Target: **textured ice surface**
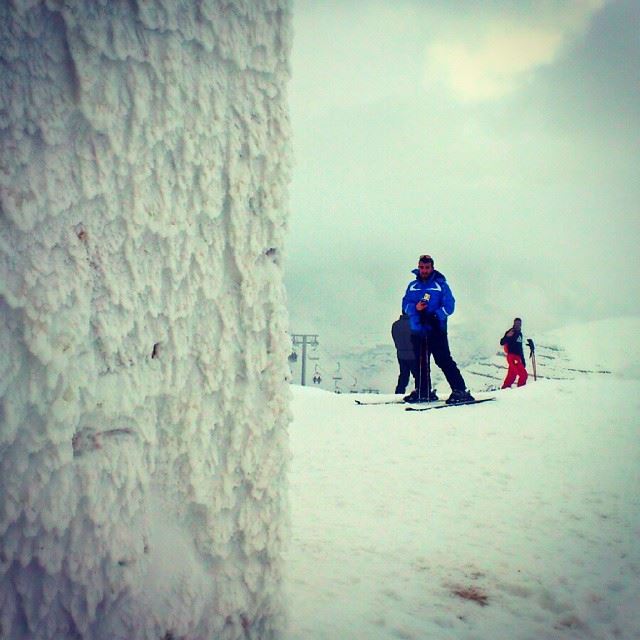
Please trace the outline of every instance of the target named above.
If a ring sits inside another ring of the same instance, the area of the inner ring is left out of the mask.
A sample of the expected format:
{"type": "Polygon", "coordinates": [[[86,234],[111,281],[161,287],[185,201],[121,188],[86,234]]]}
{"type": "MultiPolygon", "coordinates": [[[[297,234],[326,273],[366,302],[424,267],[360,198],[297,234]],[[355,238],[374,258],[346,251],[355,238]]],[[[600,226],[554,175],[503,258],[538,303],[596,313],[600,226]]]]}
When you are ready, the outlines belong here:
{"type": "Polygon", "coordinates": [[[287,339],[281,261],[286,224],[289,142],[286,88],[290,42],[290,9],[288,0],[112,1],[22,1],[0,3],[0,505],[0,638],[272,638],[281,622],[280,555],[286,523],[284,472],[288,453],[287,339]]]}

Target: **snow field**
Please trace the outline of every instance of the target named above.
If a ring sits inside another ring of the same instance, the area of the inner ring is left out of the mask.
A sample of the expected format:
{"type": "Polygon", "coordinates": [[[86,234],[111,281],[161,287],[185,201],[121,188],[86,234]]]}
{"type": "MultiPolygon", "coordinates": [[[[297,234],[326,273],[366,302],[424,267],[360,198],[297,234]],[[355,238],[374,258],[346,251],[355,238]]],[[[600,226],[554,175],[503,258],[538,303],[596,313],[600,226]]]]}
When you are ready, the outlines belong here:
{"type": "Polygon", "coordinates": [[[288,638],[456,638],[575,639],[637,638],[640,620],[636,605],[640,594],[640,455],[638,415],[640,384],[636,381],[588,381],[540,382],[498,394],[498,402],[422,413],[405,412],[402,406],[355,406],[353,397],[296,387],[293,404],[291,489],[293,541],[287,557],[291,624],[288,638]]]}

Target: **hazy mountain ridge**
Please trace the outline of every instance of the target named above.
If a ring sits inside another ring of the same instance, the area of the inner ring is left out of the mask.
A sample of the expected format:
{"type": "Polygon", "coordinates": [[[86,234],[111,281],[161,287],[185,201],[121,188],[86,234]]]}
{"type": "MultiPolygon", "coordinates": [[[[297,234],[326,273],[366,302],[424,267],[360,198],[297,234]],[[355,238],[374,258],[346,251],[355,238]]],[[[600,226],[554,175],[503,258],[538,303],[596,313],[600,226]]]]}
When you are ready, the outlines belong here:
{"type": "MultiPolygon", "coordinates": [[[[539,339],[534,336],[537,377],[542,379],[571,380],[589,376],[612,376],[622,378],[639,378],[640,374],[631,368],[640,358],[640,318],[630,317],[587,322],[540,334],[539,339]]],[[[318,387],[333,390],[337,385],[341,392],[360,391],[371,388],[385,394],[393,392],[398,373],[396,353],[390,338],[389,343],[343,350],[335,355],[335,362],[324,356],[318,363],[318,371],[328,370],[318,387]],[[337,382],[334,378],[338,362],[340,362],[337,382]]],[[[451,331],[450,342],[452,353],[462,371],[469,388],[476,391],[483,391],[499,387],[507,373],[504,355],[496,338],[495,349],[487,353],[487,345],[472,332],[456,328],[451,331]]],[[[449,390],[438,368],[432,367],[434,385],[444,391],[449,390]]],[[[526,365],[532,381],[533,369],[528,347],[525,347],[526,365]]],[[[293,372],[293,382],[300,383],[299,364],[298,370],[293,372]]],[[[308,376],[307,385],[313,385],[312,373],[308,376]]]]}

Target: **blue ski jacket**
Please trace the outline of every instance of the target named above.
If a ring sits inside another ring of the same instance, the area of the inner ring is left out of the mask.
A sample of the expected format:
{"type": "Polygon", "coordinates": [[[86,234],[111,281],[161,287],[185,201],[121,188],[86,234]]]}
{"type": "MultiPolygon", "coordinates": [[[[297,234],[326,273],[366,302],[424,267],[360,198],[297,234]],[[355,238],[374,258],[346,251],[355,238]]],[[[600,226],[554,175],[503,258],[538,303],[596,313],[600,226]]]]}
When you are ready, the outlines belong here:
{"type": "Polygon", "coordinates": [[[425,336],[433,331],[447,332],[447,319],[455,310],[455,299],[444,275],[435,269],[427,280],[422,280],[418,277],[419,269],[415,269],[411,272],[416,275],[416,279],[409,284],[403,297],[402,306],[404,312],[409,316],[411,332],[418,335],[425,336]],[[423,299],[427,301],[427,307],[420,313],[416,308],[416,304],[423,299]]]}

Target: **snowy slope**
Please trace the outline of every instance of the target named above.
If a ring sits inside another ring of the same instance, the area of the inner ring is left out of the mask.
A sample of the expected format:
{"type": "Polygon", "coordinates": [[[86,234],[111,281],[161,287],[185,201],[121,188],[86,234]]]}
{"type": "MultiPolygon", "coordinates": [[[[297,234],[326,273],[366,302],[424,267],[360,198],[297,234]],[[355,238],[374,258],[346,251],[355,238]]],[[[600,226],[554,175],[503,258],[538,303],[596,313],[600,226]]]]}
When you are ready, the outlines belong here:
{"type": "MultiPolygon", "coordinates": [[[[597,379],[640,379],[640,371],[636,365],[640,358],[640,317],[615,318],[572,325],[535,336],[537,373],[542,379],[571,380],[584,378],[597,379]]],[[[500,386],[506,372],[505,358],[499,346],[490,357],[476,358],[465,370],[466,381],[471,388],[480,390],[495,386],[500,386]]],[[[529,351],[526,347],[525,353],[529,374],[533,372],[529,351]]]]}
{"type": "MultiPolygon", "coordinates": [[[[590,377],[612,376],[616,378],[639,378],[640,371],[634,364],[640,360],[640,318],[628,317],[594,321],[546,332],[535,332],[524,337],[533,337],[536,347],[537,372],[542,378],[557,379],[578,379],[585,376],[590,377]]],[[[309,360],[310,372],[318,365],[323,375],[322,389],[334,390],[333,376],[339,361],[341,366],[340,388],[343,393],[366,388],[376,388],[382,393],[393,392],[398,373],[395,349],[390,334],[388,343],[342,350],[331,355],[321,350],[319,361],[309,360]]],[[[500,386],[506,374],[506,362],[499,340],[507,326],[496,328],[493,340],[480,335],[474,328],[453,325],[450,331],[450,344],[453,356],[463,372],[467,384],[472,391],[477,392],[500,386]]],[[[432,367],[434,384],[444,393],[448,392],[447,384],[437,367],[432,367]]],[[[298,384],[300,363],[292,364],[292,380],[298,384]]],[[[529,373],[533,372],[528,349],[525,349],[529,373]]],[[[313,384],[310,374],[308,384],[313,384]]]]}
{"type": "Polygon", "coordinates": [[[575,380],[542,380],[520,389],[497,392],[497,402],[419,413],[405,413],[403,405],[355,406],[354,397],[295,386],[293,404],[291,490],[293,541],[287,555],[287,589],[291,619],[287,638],[298,640],[348,639],[511,640],[638,640],[640,627],[640,433],[640,382],[602,376],[575,380]]]}
{"type": "Polygon", "coordinates": [[[475,640],[639,640],[640,631],[640,381],[626,363],[638,361],[638,318],[577,325],[537,338],[547,376],[520,389],[477,394],[496,396],[495,402],[422,413],[406,412],[403,405],[357,406],[353,399],[386,400],[394,395],[342,395],[294,386],[291,485],[293,540],[287,554],[287,590],[290,613],[290,640],[356,639],[475,640]],[[599,348],[584,349],[597,336],[608,336],[599,348]]]}

